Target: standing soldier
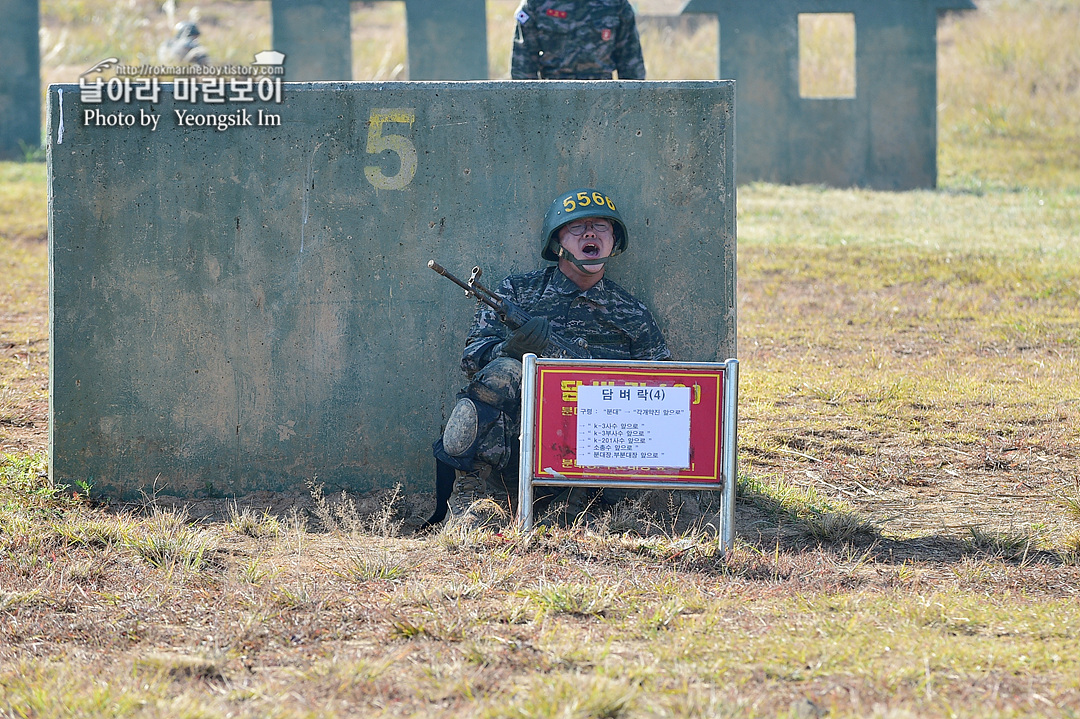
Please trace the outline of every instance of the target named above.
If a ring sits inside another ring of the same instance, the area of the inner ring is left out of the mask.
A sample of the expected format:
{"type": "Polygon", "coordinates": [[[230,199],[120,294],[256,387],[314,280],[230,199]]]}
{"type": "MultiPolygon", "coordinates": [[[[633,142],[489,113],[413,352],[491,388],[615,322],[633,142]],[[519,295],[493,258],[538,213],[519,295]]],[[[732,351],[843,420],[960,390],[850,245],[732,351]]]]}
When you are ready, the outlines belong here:
{"type": "Polygon", "coordinates": [[[460,393],[440,439],[435,442],[437,507],[427,526],[443,521],[447,510],[468,522],[470,505],[484,497],[504,496],[516,487],[516,482],[506,483],[507,474],[516,478],[523,354],[561,356],[551,341],[552,335],[587,348],[588,357],[599,359],[669,360],[671,356],[661,332],[646,306],[605,275],[606,263],[628,248],[628,232],[612,198],[597,190],[580,188],[563,194],[554,200],[545,215],[541,235],[541,257],[556,265],[504,279],[496,292],[532,317],[512,332],[488,306],[479,307],[469,334],[460,364],[470,382],[460,393]]]}
{"type": "Polygon", "coordinates": [[[186,21],[177,24],[175,28],[175,34],[173,38],[161,44],[158,51],[159,60],[166,64],[186,64],[205,65],[209,64],[209,55],[199,41],[200,31],[194,22],[186,21]]]}
{"type": "Polygon", "coordinates": [[[589,80],[612,79],[612,72],[617,71],[619,79],[644,80],[646,72],[633,10],[627,0],[523,0],[516,14],[517,23],[511,62],[511,79],[570,79],[589,80]]]}

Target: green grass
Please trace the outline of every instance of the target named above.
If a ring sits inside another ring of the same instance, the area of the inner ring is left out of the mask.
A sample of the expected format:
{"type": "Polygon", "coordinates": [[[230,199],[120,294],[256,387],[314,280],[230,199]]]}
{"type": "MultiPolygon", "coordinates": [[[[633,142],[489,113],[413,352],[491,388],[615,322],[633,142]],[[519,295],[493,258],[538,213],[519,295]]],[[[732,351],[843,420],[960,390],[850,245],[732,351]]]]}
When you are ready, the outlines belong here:
{"type": "Polygon", "coordinates": [[[404,566],[396,558],[389,556],[374,558],[369,557],[362,553],[354,553],[327,566],[327,570],[334,574],[358,583],[373,581],[394,581],[404,579],[409,574],[409,567],[404,566]]]}
{"type": "Polygon", "coordinates": [[[125,539],[125,544],[153,567],[169,571],[197,572],[205,565],[217,545],[217,537],[191,526],[185,513],[166,510],[155,510],[145,522],[139,523],[125,539]]]}
{"type": "MultiPolygon", "coordinates": [[[[40,162],[0,162],[0,237],[7,239],[30,239],[45,240],[47,227],[47,200],[45,188],[45,164],[40,162]]],[[[15,267],[17,263],[10,263],[5,276],[15,267]]]]}
{"type": "MultiPolygon", "coordinates": [[[[949,189],[894,193],[855,189],[836,189],[755,184],[739,188],[739,246],[808,246],[815,249],[829,247],[848,253],[867,247],[873,250],[905,251],[939,257],[951,264],[954,253],[993,253],[992,259],[1027,255],[1052,261],[1076,258],[1080,253],[1075,241],[1080,223],[1080,192],[1066,188],[1009,190],[1001,188],[974,193],[949,189]]],[[[885,264],[880,273],[891,276],[897,265],[885,264]]]]}
{"type": "Polygon", "coordinates": [[[11,319],[0,328],[0,344],[5,341],[23,344],[35,334],[33,322],[39,322],[47,285],[47,269],[45,240],[47,235],[47,207],[45,187],[45,167],[43,163],[0,162],[0,306],[11,319]],[[38,318],[31,320],[31,314],[38,314],[38,318]]]}
{"type": "Polygon", "coordinates": [[[560,613],[578,616],[603,616],[612,611],[615,606],[619,604],[617,587],[590,586],[574,584],[557,584],[526,591],[522,594],[541,613],[560,613]]]}
{"type": "Polygon", "coordinates": [[[1080,52],[1075,41],[1080,5],[1074,0],[1047,0],[1035,3],[1012,0],[987,0],[980,2],[978,12],[952,15],[943,21],[939,34],[939,169],[941,186],[980,191],[986,187],[1060,189],[1080,190],[1080,119],[1074,109],[1080,104],[1080,52]]]}
{"type": "Polygon", "coordinates": [[[265,509],[261,514],[249,507],[239,507],[234,500],[229,509],[229,519],[226,523],[226,528],[234,532],[256,538],[270,538],[280,536],[284,530],[283,524],[277,517],[265,509]]]}
{"type": "Polygon", "coordinates": [[[926,472],[917,462],[943,445],[984,455],[990,446],[1033,446],[1063,458],[1079,440],[1080,386],[1080,196],[1070,190],[990,190],[980,194],[940,192],[891,193],[752,185],[740,190],[739,284],[744,301],[740,306],[740,355],[743,360],[742,443],[751,457],[775,457],[779,448],[808,454],[811,461],[842,462],[858,467],[864,484],[905,482],[926,472]],[[893,461],[878,462],[888,444],[893,461]]]}
{"type": "Polygon", "coordinates": [[[34,421],[35,408],[45,407],[45,368],[47,345],[46,313],[47,309],[47,205],[44,164],[39,162],[0,162],[0,318],[0,412],[0,452],[15,448],[4,441],[8,426],[23,426],[34,421]]]}

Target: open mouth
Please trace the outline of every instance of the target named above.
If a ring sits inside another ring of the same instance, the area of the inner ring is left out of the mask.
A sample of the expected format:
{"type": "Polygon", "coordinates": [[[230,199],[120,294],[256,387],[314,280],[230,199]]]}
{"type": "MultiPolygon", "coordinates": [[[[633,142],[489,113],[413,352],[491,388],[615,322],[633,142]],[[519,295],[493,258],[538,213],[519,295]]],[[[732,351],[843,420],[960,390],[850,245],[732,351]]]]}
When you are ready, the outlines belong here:
{"type": "Polygon", "coordinates": [[[595,258],[599,256],[601,249],[599,245],[591,242],[587,242],[582,247],[581,251],[585,258],[595,258]]]}

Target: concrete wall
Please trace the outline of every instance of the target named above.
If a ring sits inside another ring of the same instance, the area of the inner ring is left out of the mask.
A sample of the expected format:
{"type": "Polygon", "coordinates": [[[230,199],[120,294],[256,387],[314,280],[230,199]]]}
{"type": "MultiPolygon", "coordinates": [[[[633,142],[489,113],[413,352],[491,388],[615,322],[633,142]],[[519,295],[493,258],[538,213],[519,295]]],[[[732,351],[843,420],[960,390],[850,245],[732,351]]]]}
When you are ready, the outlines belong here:
{"type": "Polygon", "coordinates": [[[0,0],[0,46],[4,53],[3,69],[0,73],[0,159],[19,158],[24,155],[24,147],[35,148],[41,144],[41,114],[39,40],[39,13],[38,0],[0,0]]]}
{"type": "MultiPolygon", "coordinates": [[[[505,274],[538,268],[541,218],[556,193],[580,185],[596,186],[616,199],[629,227],[630,248],[608,272],[651,306],[678,360],[719,361],[736,353],[733,89],[732,83],[538,82],[508,83],[288,83],[283,104],[244,105],[254,122],[258,111],[280,113],[281,127],[202,128],[177,126],[171,92],[163,92],[160,105],[100,105],[101,112],[159,113],[158,129],[86,126],[77,86],[52,86],[49,91],[50,457],[54,481],[90,480],[101,493],[128,498],[156,482],[172,493],[238,495],[254,490],[296,488],[315,475],[330,486],[361,490],[400,483],[417,492],[432,485],[430,449],[463,379],[457,363],[474,307],[456,287],[424,267],[430,257],[463,275],[479,263],[494,286],[505,274]],[[64,140],[59,144],[58,90],[63,96],[64,140]]],[[[199,106],[194,112],[236,113],[237,106],[199,106]]]]}
{"type": "Polygon", "coordinates": [[[739,101],[739,133],[738,170],[740,182],[764,180],[785,183],[820,183],[835,186],[862,186],[892,190],[935,187],[936,183],[936,33],[938,12],[948,9],[975,9],[971,0],[771,0],[689,0],[683,13],[716,13],[720,27],[720,77],[737,81],[739,101]],[[856,96],[851,99],[807,99],[799,95],[798,13],[853,13],[856,27],[856,96]]]}

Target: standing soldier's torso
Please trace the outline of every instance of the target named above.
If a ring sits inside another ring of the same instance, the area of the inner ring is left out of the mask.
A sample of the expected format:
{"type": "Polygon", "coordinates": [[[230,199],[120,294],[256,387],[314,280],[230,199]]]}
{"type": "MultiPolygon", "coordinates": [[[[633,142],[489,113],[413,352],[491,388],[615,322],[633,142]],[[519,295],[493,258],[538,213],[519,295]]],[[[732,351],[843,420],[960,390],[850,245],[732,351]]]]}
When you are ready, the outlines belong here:
{"type": "Polygon", "coordinates": [[[588,2],[575,2],[571,0],[540,0],[531,4],[530,21],[534,23],[542,54],[539,59],[541,77],[548,79],[611,79],[616,67],[613,57],[620,24],[620,13],[626,0],[592,0],[588,2]]]}

